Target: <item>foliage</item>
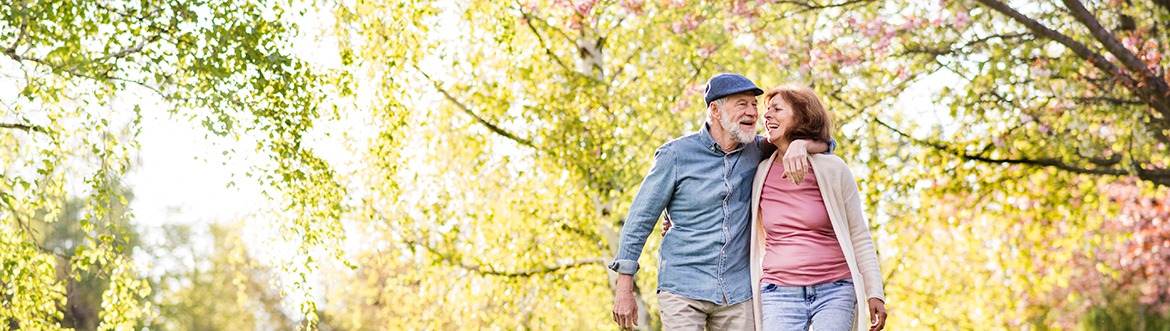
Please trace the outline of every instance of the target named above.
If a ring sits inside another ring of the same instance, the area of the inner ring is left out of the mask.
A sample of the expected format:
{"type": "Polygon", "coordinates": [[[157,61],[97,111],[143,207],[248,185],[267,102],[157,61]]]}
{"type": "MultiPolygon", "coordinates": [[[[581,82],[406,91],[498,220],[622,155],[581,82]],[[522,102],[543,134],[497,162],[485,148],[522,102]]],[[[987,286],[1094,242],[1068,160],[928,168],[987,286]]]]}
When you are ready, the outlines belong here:
{"type": "MultiPolygon", "coordinates": [[[[391,205],[399,212],[370,212],[373,220],[389,222],[389,237],[410,261],[449,270],[448,279],[487,277],[527,270],[559,270],[553,257],[528,260],[540,247],[510,244],[519,237],[521,242],[573,243],[535,228],[562,229],[558,211],[580,210],[569,224],[603,235],[588,255],[560,249],[561,256],[607,258],[625,206],[653,146],[694,129],[702,119],[700,83],[720,71],[742,72],[765,86],[791,80],[808,82],[824,95],[842,124],[840,153],[855,162],[875,220],[894,318],[891,328],[1014,328],[1075,324],[1075,316],[1062,315],[1058,300],[1087,303],[1086,297],[1054,298],[1072,286],[1074,271],[1057,267],[1107,245],[1112,236],[1098,233],[1118,210],[1101,188],[1123,176],[1166,185],[1165,116],[1163,42],[1165,7],[1127,2],[1095,3],[1083,11],[1076,6],[1006,4],[991,0],[923,2],[883,1],[736,1],[725,5],[676,1],[578,1],[438,4],[416,1],[381,7],[365,3],[339,10],[339,34],[353,45],[343,50],[384,89],[395,125],[372,143],[422,147],[417,153],[392,152],[402,163],[380,169],[394,189],[372,205],[391,205]],[[1096,22],[1133,22],[1101,34],[1096,22]],[[530,204],[521,198],[543,200],[549,187],[557,204],[530,204]],[[438,93],[442,101],[407,93],[438,93]],[[1001,293],[1016,293],[1021,300],[1002,300],[1001,293]]],[[[606,313],[576,310],[605,326],[606,313]]],[[[644,288],[653,286],[651,269],[639,279],[644,288]]]]}
{"type": "MultiPolygon", "coordinates": [[[[716,72],[741,72],[765,87],[789,81],[807,82],[823,95],[840,125],[839,150],[860,178],[887,282],[891,329],[1090,329],[1102,325],[1147,329],[1163,327],[1170,302],[1165,189],[1170,183],[1170,88],[1166,73],[1170,10],[1165,1],[1122,0],[1048,3],[989,0],[804,0],[703,2],[672,0],[365,1],[9,1],[0,6],[0,165],[0,326],[33,329],[86,328],[71,307],[100,301],[97,328],[254,328],[258,325],[337,329],[615,329],[609,318],[611,274],[601,266],[612,259],[623,217],[657,146],[703,124],[702,83],[716,72]],[[278,234],[269,244],[289,255],[261,262],[238,226],[168,230],[169,243],[146,248],[162,255],[189,250],[201,263],[160,276],[139,268],[128,193],[117,187],[135,159],[142,115],[158,113],[202,123],[212,143],[255,142],[245,150],[225,150],[229,162],[261,155],[247,173],[263,184],[276,210],[256,210],[253,223],[272,223],[278,234]],[[335,54],[341,64],[325,70],[295,55],[303,42],[335,54]],[[309,6],[329,28],[320,41],[292,22],[309,13],[309,6]],[[329,139],[344,141],[353,163],[323,157],[320,148],[329,139]],[[214,239],[210,255],[197,254],[189,235],[214,239]],[[49,229],[79,229],[68,246],[49,229]],[[334,120],[351,122],[353,130],[327,130],[334,120]],[[1125,316],[1142,317],[1131,326],[1114,322],[1125,316]]],[[[651,235],[637,283],[644,325],[658,329],[655,289],[658,235],[651,235]]]]}
{"type": "Polygon", "coordinates": [[[163,226],[159,242],[150,245],[151,261],[159,265],[157,274],[149,278],[156,290],[151,300],[157,306],[157,316],[150,320],[150,326],[165,330],[293,330],[300,317],[285,309],[282,294],[271,283],[279,273],[253,257],[244,238],[247,233],[239,223],[231,224],[214,223],[206,226],[174,225],[163,226]],[[201,242],[203,238],[210,239],[210,243],[201,242]]]}
{"type": "MultiPolygon", "coordinates": [[[[0,181],[0,221],[6,266],[0,274],[4,296],[0,323],[32,329],[53,329],[61,317],[55,307],[67,304],[63,282],[56,280],[52,271],[62,262],[74,278],[87,271],[111,282],[102,297],[101,328],[126,329],[143,319],[148,306],[142,299],[150,291],[126,250],[127,228],[111,220],[133,217],[128,211],[113,210],[110,206],[125,202],[125,195],[108,189],[110,182],[127,173],[144,112],[168,114],[201,122],[212,135],[238,140],[243,135],[258,137],[256,151],[270,159],[252,171],[254,177],[273,187],[272,197],[286,202],[290,214],[281,225],[286,238],[300,243],[302,253],[314,247],[327,247],[342,236],[337,220],[342,189],[336,185],[331,168],[301,141],[310,133],[314,120],[330,114],[321,114],[325,81],[342,78],[321,75],[288,52],[295,28],[287,20],[288,1],[167,1],[111,2],[6,1],[0,7],[0,64],[6,85],[0,117],[0,160],[5,170],[0,181]],[[53,222],[62,210],[60,196],[80,197],[86,201],[79,224],[88,235],[69,261],[57,262],[34,241],[33,225],[53,222]]],[[[311,273],[312,263],[285,266],[292,273],[311,273]]],[[[302,306],[309,322],[316,310],[310,300],[302,306]]],[[[297,281],[293,287],[306,293],[310,285],[297,281]]]]}

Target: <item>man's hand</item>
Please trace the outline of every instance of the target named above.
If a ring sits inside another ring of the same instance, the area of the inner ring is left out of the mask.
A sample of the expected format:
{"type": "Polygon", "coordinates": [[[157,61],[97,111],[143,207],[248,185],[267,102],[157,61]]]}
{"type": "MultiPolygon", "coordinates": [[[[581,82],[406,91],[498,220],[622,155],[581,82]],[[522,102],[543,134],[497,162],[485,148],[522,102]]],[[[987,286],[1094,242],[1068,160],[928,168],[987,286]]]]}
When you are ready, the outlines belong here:
{"type": "Polygon", "coordinates": [[[785,177],[792,181],[795,185],[802,182],[809,168],[808,153],[808,141],[804,140],[797,140],[790,143],[788,148],[782,160],[785,170],[785,177]]]}
{"type": "Polygon", "coordinates": [[[622,329],[627,330],[637,327],[638,315],[637,311],[638,307],[634,298],[633,289],[633,275],[619,274],[617,281],[614,305],[612,312],[614,321],[619,324],[622,329]]]}
{"type": "Polygon", "coordinates": [[[873,331],[879,331],[883,330],[887,316],[887,313],[883,301],[877,298],[869,298],[868,301],[870,320],[871,328],[868,330],[873,331]]]}

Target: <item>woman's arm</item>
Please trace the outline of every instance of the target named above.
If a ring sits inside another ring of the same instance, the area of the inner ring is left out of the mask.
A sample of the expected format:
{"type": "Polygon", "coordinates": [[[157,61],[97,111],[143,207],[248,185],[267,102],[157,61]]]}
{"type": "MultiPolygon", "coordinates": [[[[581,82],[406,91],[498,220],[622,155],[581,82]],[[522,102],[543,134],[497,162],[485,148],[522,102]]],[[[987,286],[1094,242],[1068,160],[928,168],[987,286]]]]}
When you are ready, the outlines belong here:
{"type": "Polygon", "coordinates": [[[849,226],[850,236],[858,269],[862,275],[867,303],[868,312],[860,312],[864,314],[868,313],[870,331],[883,331],[887,315],[880,265],[869,228],[863,209],[855,178],[845,165],[841,188],[845,189],[842,193],[847,197],[845,201],[847,222],[849,226]]]}
{"type": "Polygon", "coordinates": [[[856,181],[846,166],[842,180],[842,193],[845,197],[846,216],[853,248],[859,270],[865,283],[865,292],[868,298],[877,298],[884,301],[884,294],[882,277],[880,265],[864,211],[856,181]]]}

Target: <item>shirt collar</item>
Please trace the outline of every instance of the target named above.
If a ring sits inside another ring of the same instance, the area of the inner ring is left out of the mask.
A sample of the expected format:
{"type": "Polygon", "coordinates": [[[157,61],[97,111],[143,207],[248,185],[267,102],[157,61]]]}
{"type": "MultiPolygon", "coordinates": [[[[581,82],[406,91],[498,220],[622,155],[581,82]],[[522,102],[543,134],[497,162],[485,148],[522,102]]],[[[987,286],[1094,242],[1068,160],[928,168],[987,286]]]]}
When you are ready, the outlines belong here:
{"type": "Polygon", "coordinates": [[[743,149],[747,144],[740,143],[738,147],[728,152],[724,152],[722,148],[714,139],[710,132],[709,125],[711,125],[707,122],[704,122],[699,132],[699,137],[704,146],[709,150],[721,154],[729,154],[737,152],[743,149]]]}

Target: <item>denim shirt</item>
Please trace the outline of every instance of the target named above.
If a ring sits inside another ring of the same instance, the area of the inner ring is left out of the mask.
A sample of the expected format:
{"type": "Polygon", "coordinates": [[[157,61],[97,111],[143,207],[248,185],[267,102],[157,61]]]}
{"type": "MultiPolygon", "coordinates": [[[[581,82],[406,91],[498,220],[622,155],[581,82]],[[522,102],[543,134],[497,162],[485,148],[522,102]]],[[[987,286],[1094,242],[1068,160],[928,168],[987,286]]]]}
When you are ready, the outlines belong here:
{"type": "MultiPolygon", "coordinates": [[[[759,163],[777,149],[758,135],[753,143],[742,144],[734,151],[724,152],[710,134],[708,125],[704,124],[700,131],[671,141],[656,149],[654,162],[631,206],[624,224],[617,254],[610,268],[621,274],[633,274],[640,268],[637,261],[650,234],[664,211],[673,224],[663,239],[660,249],[658,290],[671,292],[692,299],[727,305],[737,304],[751,299],[749,252],[750,195],[752,181],[759,163]]],[[[835,148],[835,141],[829,141],[830,152],[835,148]]]]}

